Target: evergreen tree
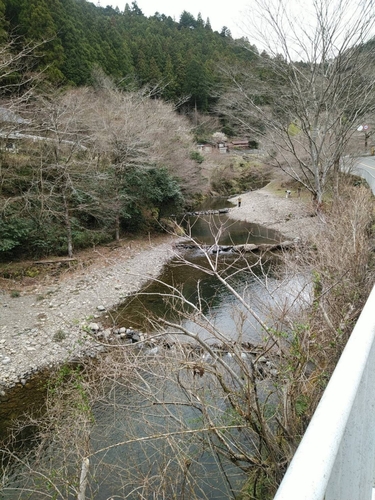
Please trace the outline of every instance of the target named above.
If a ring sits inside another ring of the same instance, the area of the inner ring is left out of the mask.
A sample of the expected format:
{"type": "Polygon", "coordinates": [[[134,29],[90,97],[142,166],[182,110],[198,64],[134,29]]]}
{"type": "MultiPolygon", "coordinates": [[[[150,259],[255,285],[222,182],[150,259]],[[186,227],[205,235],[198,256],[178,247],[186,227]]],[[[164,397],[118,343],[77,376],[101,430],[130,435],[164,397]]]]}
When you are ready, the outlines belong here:
{"type": "Polygon", "coordinates": [[[192,14],[184,10],[180,17],[179,26],[181,28],[186,28],[193,29],[197,27],[197,22],[192,14]]]}
{"type": "Polygon", "coordinates": [[[198,28],[203,28],[205,27],[204,22],[202,18],[201,13],[199,12],[197,17],[197,21],[196,24],[198,28]]]}
{"type": "Polygon", "coordinates": [[[149,69],[148,74],[149,72],[148,78],[151,83],[160,83],[162,79],[162,74],[153,56],[150,60],[149,65],[149,69]]]}
{"type": "MultiPolygon", "coordinates": [[[[56,23],[58,27],[58,33],[64,48],[65,58],[62,68],[65,77],[68,81],[77,85],[82,85],[86,83],[90,80],[92,67],[95,60],[94,53],[94,47],[89,44],[87,32],[85,29],[85,20],[82,18],[87,18],[87,13],[75,0],[59,0],[61,8],[56,23]]],[[[81,4],[86,7],[87,2],[81,4]]]]}
{"type": "Polygon", "coordinates": [[[167,57],[165,66],[163,74],[163,84],[165,85],[163,89],[163,97],[167,100],[172,100],[176,99],[177,95],[177,84],[174,70],[172,60],[169,54],[167,57]]]}
{"type": "Polygon", "coordinates": [[[5,0],[0,0],[0,43],[4,42],[6,40],[7,34],[7,30],[8,24],[5,17],[6,9],[5,0]]]}
{"type": "MultiPolygon", "coordinates": [[[[57,29],[51,14],[47,6],[46,0],[24,0],[20,11],[19,20],[20,26],[23,30],[28,41],[45,41],[36,52],[43,70],[46,67],[48,75],[54,80],[59,80],[64,77],[60,69],[64,59],[63,48],[57,34],[57,29]]],[[[56,2],[52,0],[54,5],[56,2]]]]}
{"type": "Polygon", "coordinates": [[[205,66],[195,58],[188,63],[186,71],[185,91],[191,95],[189,102],[192,107],[205,111],[208,111],[209,89],[210,78],[205,66]]]}
{"type": "Polygon", "coordinates": [[[163,91],[163,96],[168,99],[177,100],[191,95],[189,106],[208,111],[215,101],[217,92],[213,87],[222,78],[219,71],[223,61],[245,63],[256,59],[254,47],[245,39],[235,43],[225,26],[220,34],[212,31],[209,18],[204,22],[200,12],[196,18],[185,10],[181,15],[179,23],[159,12],[147,19],[135,0],[126,4],[123,13],[109,6],[102,8],[86,0],[0,0],[0,13],[5,13],[5,24],[0,25],[0,38],[2,29],[22,35],[28,40],[47,40],[41,47],[37,55],[39,69],[47,70],[49,80],[79,85],[85,85],[91,82],[91,75],[94,67],[101,67],[107,74],[115,77],[117,81],[137,81],[139,85],[150,82],[162,81],[166,86],[163,91]]]}
{"type": "Polygon", "coordinates": [[[132,14],[139,16],[143,16],[143,12],[142,11],[138,6],[137,1],[133,1],[131,10],[132,14]]]}
{"type": "Polygon", "coordinates": [[[231,37],[231,32],[228,27],[224,26],[223,26],[220,33],[220,36],[225,37],[231,37]]]}

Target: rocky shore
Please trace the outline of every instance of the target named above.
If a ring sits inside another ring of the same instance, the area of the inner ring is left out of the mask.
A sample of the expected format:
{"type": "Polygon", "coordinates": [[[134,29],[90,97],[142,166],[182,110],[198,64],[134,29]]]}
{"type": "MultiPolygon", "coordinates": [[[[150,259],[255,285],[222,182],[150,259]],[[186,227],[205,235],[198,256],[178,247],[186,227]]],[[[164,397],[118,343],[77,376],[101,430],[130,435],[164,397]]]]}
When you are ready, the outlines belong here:
{"type": "MultiPolygon", "coordinates": [[[[241,194],[241,206],[231,209],[230,217],[240,220],[259,224],[268,228],[280,231],[287,241],[299,238],[303,241],[308,241],[311,236],[317,229],[319,222],[314,211],[311,203],[306,201],[306,199],[298,197],[298,193],[292,193],[291,197],[286,197],[283,190],[279,192],[275,193],[271,184],[262,189],[241,194]]],[[[239,201],[237,196],[230,200],[235,204],[239,201]]]]}
{"type": "MultiPolygon", "coordinates": [[[[171,236],[165,235],[139,244],[124,244],[106,253],[102,250],[94,250],[96,257],[92,263],[78,259],[76,264],[57,277],[44,280],[36,279],[34,283],[13,283],[17,293],[11,292],[12,286],[0,287],[0,395],[15,384],[25,384],[31,374],[59,363],[89,355],[95,356],[102,346],[89,333],[99,317],[120,303],[129,295],[137,291],[149,280],[157,276],[165,263],[173,256],[175,239],[171,236]]],[[[288,198],[272,193],[267,187],[261,190],[242,194],[242,205],[230,210],[232,218],[260,224],[278,230],[288,239],[300,238],[306,241],[318,223],[307,204],[300,199],[288,198]]]]}
{"type": "Polygon", "coordinates": [[[18,295],[8,290],[0,290],[0,394],[17,383],[25,384],[30,375],[40,370],[68,360],[75,359],[88,355],[95,356],[102,346],[88,333],[97,319],[122,301],[129,295],[137,291],[149,280],[157,276],[165,263],[171,258],[173,251],[173,237],[165,236],[143,245],[122,246],[95,260],[95,264],[80,267],[79,265],[61,275],[56,279],[47,279],[32,285],[23,286],[19,283],[13,283],[18,295]]]}

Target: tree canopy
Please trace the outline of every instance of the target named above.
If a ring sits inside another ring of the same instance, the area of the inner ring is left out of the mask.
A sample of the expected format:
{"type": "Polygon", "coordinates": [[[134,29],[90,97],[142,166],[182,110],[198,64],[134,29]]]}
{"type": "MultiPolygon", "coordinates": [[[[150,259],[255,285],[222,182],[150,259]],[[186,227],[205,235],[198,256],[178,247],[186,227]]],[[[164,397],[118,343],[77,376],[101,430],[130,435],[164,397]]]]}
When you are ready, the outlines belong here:
{"type": "Polygon", "coordinates": [[[126,5],[123,12],[108,6],[103,8],[85,0],[2,0],[0,7],[4,12],[4,22],[1,28],[10,33],[16,32],[28,41],[48,40],[38,54],[39,69],[44,69],[51,80],[61,84],[86,85],[91,83],[91,71],[98,66],[124,86],[131,84],[139,86],[158,83],[161,88],[160,93],[163,98],[175,101],[184,100],[187,106],[207,112],[217,100],[220,64],[224,61],[251,60],[254,56],[242,47],[242,42],[233,40],[228,29],[221,33],[212,30],[209,20],[205,22],[199,13],[197,17],[184,10],[178,22],[158,12],[147,18],[135,2],[126,5]],[[188,78],[191,69],[193,74],[188,78]]]}
{"type": "Polygon", "coordinates": [[[230,65],[224,75],[230,80],[229,91],[222,95],[220,111],[245,132],[258,138],[269,153],[269,163],[282,169],[307,189],[319,205],[332,184],[332,176],[336,186],[342,158],[347,152],[348,143],[362,121],[372,116],[375,110],[374,51],[373,37],[375,28],[374,2],[359,1],[355,11],[348,12],[348,2],[344,0],[311,2],[308,23],[297,19],[290,4],[285,1],[271,2],[256,0],[258,16],[249,20],[249,30],[265,50],[259,56],[255,64],[230,65]]]}

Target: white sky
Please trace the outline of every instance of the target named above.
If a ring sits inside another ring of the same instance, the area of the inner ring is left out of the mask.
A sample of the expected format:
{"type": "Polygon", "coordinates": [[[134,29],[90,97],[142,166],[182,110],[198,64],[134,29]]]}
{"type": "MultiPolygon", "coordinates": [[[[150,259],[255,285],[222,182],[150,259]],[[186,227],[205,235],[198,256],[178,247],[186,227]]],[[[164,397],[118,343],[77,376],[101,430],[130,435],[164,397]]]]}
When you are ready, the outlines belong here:
{"type": "MultiPolygon", "coordinates": [[[[239,27],[243,18],[243,14],[246,10],[246,6],[249,4],[249,0],[230,0],[229,2],[222,0],[137,0],[138,6],[147,17],[154,15],[157,12],[173,17],[178,22],[182,12],[186,10],[197,18],[198,13],[200,12],[204,21],[209,17],[212,28],[216,31],[221,31],[223,26],[227,26],[235,39],[245,35],[239,27]]],[[[117,6],[122,13],[127,1],[131,6],[132,0],[98,0],[90,0],[96,5],[99,3],[102,8],[110,5],[115,8],[117,6]]]]}

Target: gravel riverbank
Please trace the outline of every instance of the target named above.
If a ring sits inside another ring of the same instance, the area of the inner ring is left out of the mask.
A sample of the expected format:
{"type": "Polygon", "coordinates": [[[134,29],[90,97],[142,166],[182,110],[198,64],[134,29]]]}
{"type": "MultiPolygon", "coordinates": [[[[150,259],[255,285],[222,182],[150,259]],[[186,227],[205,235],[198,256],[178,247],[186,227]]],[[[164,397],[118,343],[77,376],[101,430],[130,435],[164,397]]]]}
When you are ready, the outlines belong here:
{"type": "MultiPolygon", "coordinates": [[[[231,217],[240,220],[259,224],[278,231],[284,235],[286,240],[299,238],[303,241],[308,241],[313,232],[316,231],[319,221],[314,212],[311,204],[293,194],[287,199],[283,192],[275,194],[268,185],[265,188],[255,191],[248,192],[241,195],[241,206],[231,209],[231,217]]],[[[229,200],[237,205],[238,196],[229,200]]]]}
{"type": "Polygon", "coordinates": [[[25,384],[28,377],[33,373],[58,363],[88,355],[95,355],[101,347],[87,333],[88,326],[96,321],[98,317],[122,302],[126,296],[139,290],[148,280],[157,276],[164,265],[172,256],[173,240],[172,236],[163,236],[142,244],[134,243],[130,246],[124,245],[112,250],[99,249],[92,264],[79,261],[72,269],[68,269],[57,278],[47,277],[40,281],[36,279],[34,284],[30,284],[29,280],[13,283],[13,287],[21,294],[15,298],[7,283],[7,290],[0,290],[0,394],[7,388],[19,383],[25,384]]]}
{"type": "MultiPolygon", "coordinates": [[[[77,256],[77,263],[56,277],[50,276],[14,282],[0,281],[0,395],[8,388],[20,383],[25,384],[28,377],[41,369],[75,358],[97,353],[100,347],[87,332],[87,328],[102,314],[112,309],[128,295],[137,291],[149,280],[157,276],[165,263],[173,256],[173,236],[163,235],[145,242],[124,242],[116,248],[92,250],[89,259],[86,253],[77,256]],[[11,293],[12,288],[19,293],[11,293]]],[[[273,193],[267,187],[260,190],[243,194],[241,206],[231,209],[231,217],[260,224],[282,232],[287,239],[300,238],[307,241],[312,231],[316,230],[317,218],[312,216],[311,210],[301,199],[287,198],[273,193]]]]}

